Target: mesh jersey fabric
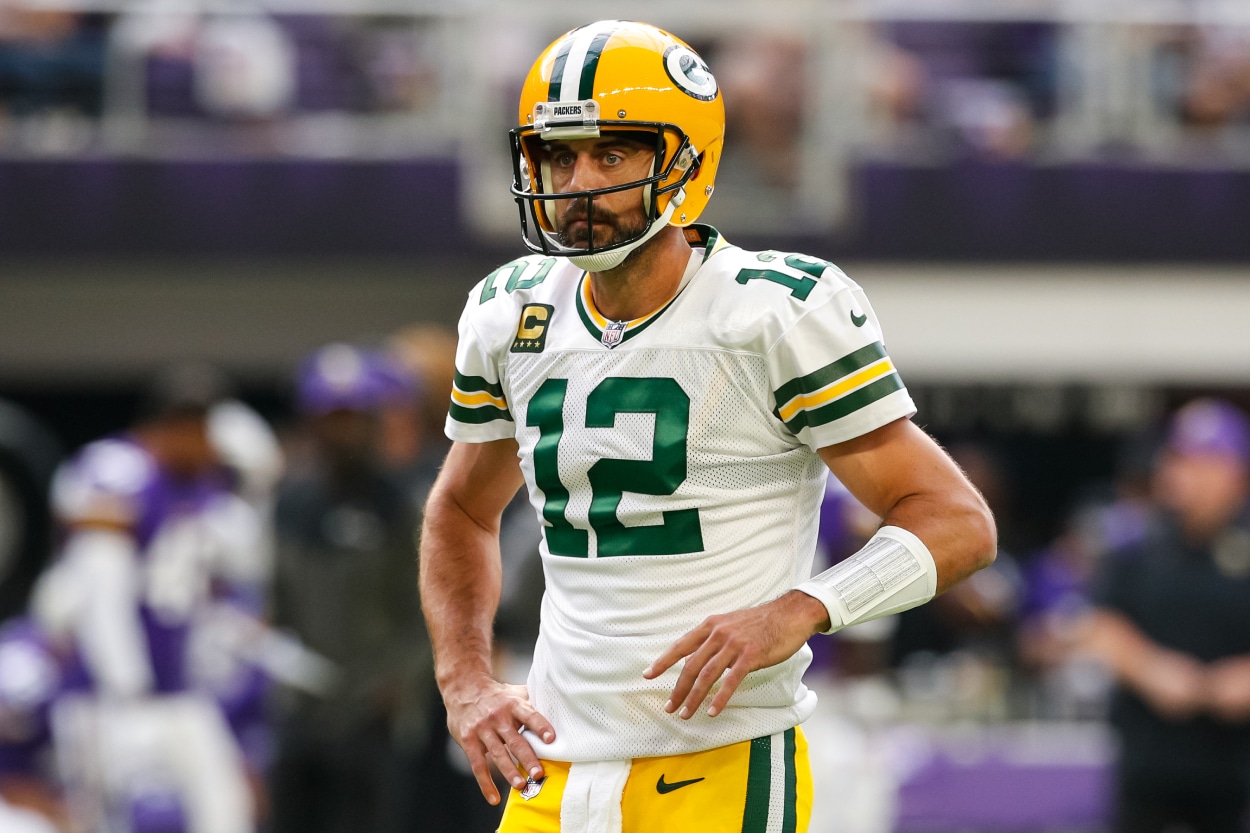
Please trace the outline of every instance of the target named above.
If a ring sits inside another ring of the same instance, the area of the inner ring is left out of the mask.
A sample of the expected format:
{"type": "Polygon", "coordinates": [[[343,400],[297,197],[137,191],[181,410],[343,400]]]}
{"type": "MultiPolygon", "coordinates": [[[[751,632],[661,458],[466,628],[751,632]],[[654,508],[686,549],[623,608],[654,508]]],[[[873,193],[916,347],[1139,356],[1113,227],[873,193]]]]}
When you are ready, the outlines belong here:
{"type": "Polygon", "coordinates": [[[528,691],[535,707],[552,721],[558,736],[551,746],[529,737],[540,757],[571,762],[685,754],[791,729],[812,713],[816,697],[800,680],[812,654],[806,647],[783,663],[748,675],[722,714],[710,719],[702,709],[686,722],[662,711],[681,666],[650,682],[641,676],[648,663],[706,617],[768,602],[810,576],[826,469],[816,449],[853,438],[914,412],[914,405],[882,345],[879,324],[862,290],[832,264],[795,254],[741,251],[708,227],[697,227],[696,270],[670,303],[646,318],[614,325],[595,310],[584,273],[565,260],[531,255],[502,267],[473,288],[460,323],[457,370],[446,434],[459,443],[515,438],[532,505],[544,526],[542,557],[547,588],[528,691]]]}

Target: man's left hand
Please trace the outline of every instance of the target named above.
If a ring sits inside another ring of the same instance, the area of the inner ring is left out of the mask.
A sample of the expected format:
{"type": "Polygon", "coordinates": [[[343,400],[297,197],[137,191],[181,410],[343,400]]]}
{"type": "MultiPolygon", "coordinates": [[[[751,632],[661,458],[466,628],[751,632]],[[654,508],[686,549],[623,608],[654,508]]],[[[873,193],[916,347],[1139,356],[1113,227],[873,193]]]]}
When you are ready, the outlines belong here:
{"type": "Polygon", "coordinates": [[[712,699],[707,714],[713,717],[720,713],[743,680],[750,672],[775,665],[794,655],[811,635],[829,628],[828,614],[821,602],[799,591],[792,590],[770,603],[726,614],[711,616],[676,642],[643,672],[646,679],[655,679],[684,657],[685,662],[677,683],[664,710],[669,713],[677,712],[682,719],[690,719],[719,680],[720,685],[712,699]]]}

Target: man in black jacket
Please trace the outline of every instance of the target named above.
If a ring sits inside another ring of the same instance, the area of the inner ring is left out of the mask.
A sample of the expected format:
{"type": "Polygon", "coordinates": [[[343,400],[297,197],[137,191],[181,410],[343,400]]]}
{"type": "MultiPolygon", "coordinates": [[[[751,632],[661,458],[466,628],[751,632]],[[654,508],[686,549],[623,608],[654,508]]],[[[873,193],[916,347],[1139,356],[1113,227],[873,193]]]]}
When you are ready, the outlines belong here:
{"type": "Polygon", "coordinates": [[[1088,645],[1111,667],[1117,682],[1111,718],[1121,740],[1116,831],[1136,833],[1180,829],[1203,833],[1236,833],[1241,830],[1250,791],[1250,474],[1250,422],[1238,408],[1217,400],[1198,400],[1182,408],[1174,419],[1156,473],[1157,494],[1167,517],[1139,543],[1111,558],[1096,584],[1088,645]]]}

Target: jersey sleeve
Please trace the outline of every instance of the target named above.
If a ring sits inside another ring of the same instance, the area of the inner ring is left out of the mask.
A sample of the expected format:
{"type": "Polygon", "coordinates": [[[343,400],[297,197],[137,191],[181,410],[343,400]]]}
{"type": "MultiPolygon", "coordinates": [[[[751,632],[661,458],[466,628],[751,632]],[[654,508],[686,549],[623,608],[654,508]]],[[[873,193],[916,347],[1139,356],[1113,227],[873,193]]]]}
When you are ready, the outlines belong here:
{"type": "Polygon", "coordinates": [[[916,408],[885,346],[877,319],[863,291],[831,265],[823,278],[834,286],[820,298],[812,297],[817,304],[801,313],[767,352],[766,359],[778,417],[801,442],[814,450],[853,439],[900,418],[914,415],[916,408]]]}
{"type": "Polygon", "coordinates": [[[458,327],[459,336],[455,364],[454,382],[445,430],[447,436],[455,442],[478,443],[510,438],[515,435],[513,418],[509,409],[502,384],[497,348],[481,336],[479,326],[479,318],[484,318],[477,290],[471,293],[458,327]]]}

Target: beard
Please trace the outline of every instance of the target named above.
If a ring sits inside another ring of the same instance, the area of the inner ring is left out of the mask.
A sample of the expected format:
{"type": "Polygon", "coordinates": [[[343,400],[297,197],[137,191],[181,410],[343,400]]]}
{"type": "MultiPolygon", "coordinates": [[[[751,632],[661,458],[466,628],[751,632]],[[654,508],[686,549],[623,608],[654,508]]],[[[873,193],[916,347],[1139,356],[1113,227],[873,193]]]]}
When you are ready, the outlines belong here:
{"type": "Polygon", "coordinates": [[[590,248],[593,234],[593,247],[598,250],[606,249],[640,236],[646,231],[647,223],[641,211],[632,216],[626,217],[596,205],[591,212],[588,198],[572,200],[568,207],[559,218],[557,235],[560,243],[567,248],[590,248]],[[584,223],[574,228],[569,228],[579,221],[584,223]],[[589,215],[593,222],[585,223],[589,215]]]}

